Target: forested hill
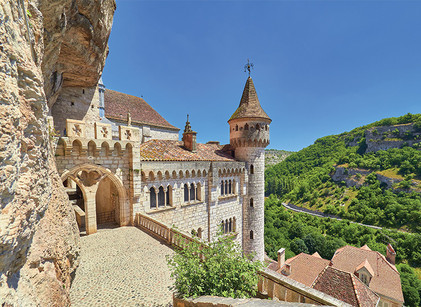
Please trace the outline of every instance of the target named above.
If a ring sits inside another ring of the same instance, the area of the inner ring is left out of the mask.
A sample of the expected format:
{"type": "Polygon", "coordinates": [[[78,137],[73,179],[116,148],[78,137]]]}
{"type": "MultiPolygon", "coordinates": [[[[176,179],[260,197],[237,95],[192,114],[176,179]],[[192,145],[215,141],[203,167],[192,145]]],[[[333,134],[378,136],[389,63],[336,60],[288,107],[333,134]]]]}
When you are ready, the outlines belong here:
{"type": "Polygon", "coordinates": [[[327,136],[316,140],[314,144],[288,156],[285,160],[271,167],[266,170],[266,195],[273,194],[293,204],[338,215],[348,219],[368,224],[403,229],[415,232],[421,232],[421,114],[408,114],[401,117],[389,118],[337,135],[327,136]]]}

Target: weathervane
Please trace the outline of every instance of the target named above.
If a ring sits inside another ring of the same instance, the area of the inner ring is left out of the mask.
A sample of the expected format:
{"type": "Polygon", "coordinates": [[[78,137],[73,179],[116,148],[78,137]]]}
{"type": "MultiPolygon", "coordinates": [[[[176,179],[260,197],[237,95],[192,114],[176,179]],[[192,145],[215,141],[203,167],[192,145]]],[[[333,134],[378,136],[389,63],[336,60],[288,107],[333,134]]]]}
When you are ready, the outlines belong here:
{"type": "Polygon", "coordinates": [[[251,69],[254,68],[254,64],[252,62],[251,64],[248,58],[247,60],[248,61],[247,63],[244,67],[244,72],[248,71],[248,72],[250,78],[251,69]]]}

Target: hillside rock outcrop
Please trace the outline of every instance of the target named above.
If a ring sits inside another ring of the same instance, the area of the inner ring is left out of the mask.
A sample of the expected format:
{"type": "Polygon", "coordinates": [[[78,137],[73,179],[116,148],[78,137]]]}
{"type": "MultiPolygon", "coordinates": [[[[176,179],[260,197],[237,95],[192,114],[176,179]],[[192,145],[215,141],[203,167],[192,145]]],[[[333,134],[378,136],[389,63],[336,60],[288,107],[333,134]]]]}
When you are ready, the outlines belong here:
{"type": "Polygon", "coordinates": [[[107,42],[111,27],[115,4],[114,0],[93,1],[87,0],[33,0],[0,0],[0,193],[0,306],[69,306],[68,292],[70,288],[71,276],[76,267],[79,250],[79,235],[73,211],[56,170],[47,123],[48,104],[53,105],[64,86],[93,86],[99,78],[107,53],[107,42]]]}
{"type": "Polygon", "coordinates": [[[421,131],[417,131],[417,129],[415,129],[413,124],[401,124],[403,125],[384,126],[374,127],[369,129],[365,131],[366,143],[367,147],[366,152],[375,152],[381,150],[387,150],[391,148],[400,148],[404,146],[412,146],[421,142],[421,131]]]}

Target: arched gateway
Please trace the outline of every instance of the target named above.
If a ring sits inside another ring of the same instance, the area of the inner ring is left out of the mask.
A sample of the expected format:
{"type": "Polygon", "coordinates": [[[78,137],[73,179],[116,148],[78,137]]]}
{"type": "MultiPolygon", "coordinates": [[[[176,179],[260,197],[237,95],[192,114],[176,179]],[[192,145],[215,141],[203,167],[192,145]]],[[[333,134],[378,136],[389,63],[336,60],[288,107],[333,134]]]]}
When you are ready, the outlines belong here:
{"type": "Polygon", "coordinates": [[[113,173],[108,169],[101,166],[89,164],[82,164],[64,172],[61,176],[62,181],[70,187],[69,179],[73,181],[77,186],[77,190],[83,195],[83,200],[77,208],[76,214],[79,218],[84,216],[84,220],[87,234],[91,234],[97,232],[97,225],[106,222],[115,222],[121,226],[130,224],[130,205],[128,199],[126,190],[123,185],[121,180],[113,173]]]}

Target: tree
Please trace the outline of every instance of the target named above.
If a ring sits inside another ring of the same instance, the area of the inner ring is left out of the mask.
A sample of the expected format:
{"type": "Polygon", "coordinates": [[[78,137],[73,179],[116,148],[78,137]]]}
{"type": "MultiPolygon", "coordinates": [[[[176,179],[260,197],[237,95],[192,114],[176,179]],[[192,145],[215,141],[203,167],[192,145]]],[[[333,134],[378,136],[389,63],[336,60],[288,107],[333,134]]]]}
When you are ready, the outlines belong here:
{"type": "Polygon", "coordinates": [[[262,263],[258,261],[253,262],[250,257],[243,256],[240,246],[230,236],[226,236],[219,234],[216,240],[208,244],[205,244],[199,241],[194,241],[186,245],[185,249],[178,249],[174,255],[167,258],[168,265],[171,271],[171,275],[175,280],[173,289],[177,295],[183,298],[207,295],[241,298],[254,296],[257,290],[258,276],[258,272],[262,267],[262,263]]]}
{"type": "Polygon", "coordinates": [[[304,253],[308,253],[308,249],[305,243],[302,239],[298,238],[296,238],[290,243],[290,247],[291,251],[295,253],[296,254],[304,253]]]}

